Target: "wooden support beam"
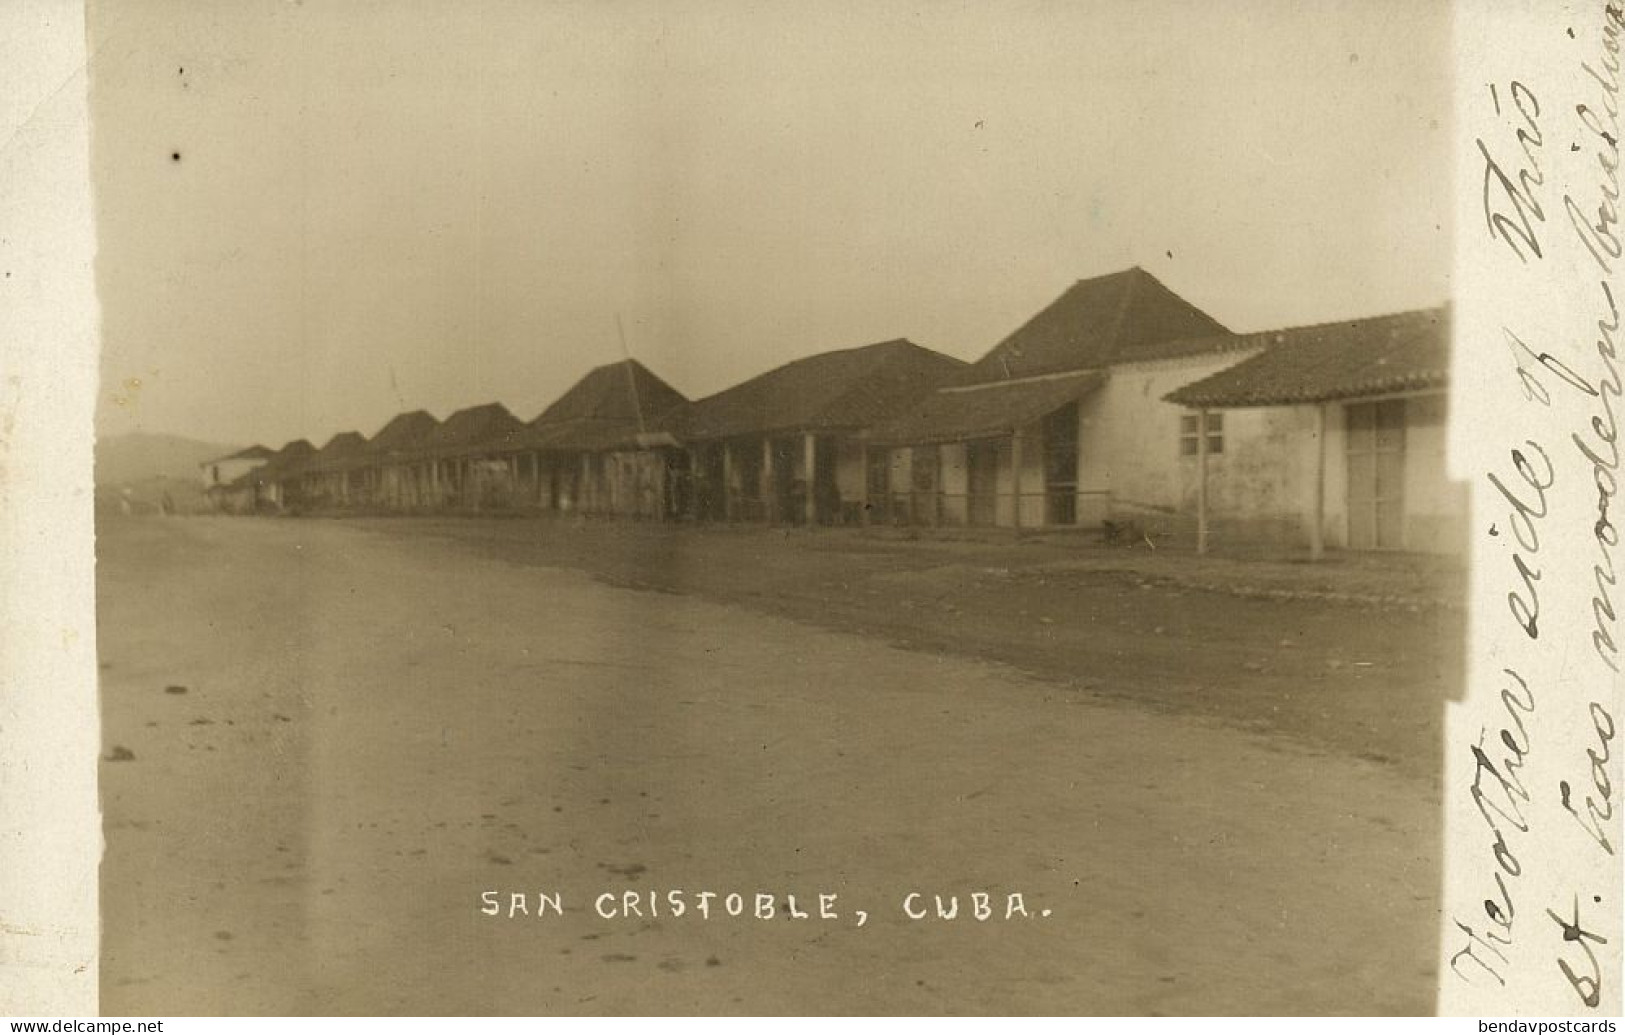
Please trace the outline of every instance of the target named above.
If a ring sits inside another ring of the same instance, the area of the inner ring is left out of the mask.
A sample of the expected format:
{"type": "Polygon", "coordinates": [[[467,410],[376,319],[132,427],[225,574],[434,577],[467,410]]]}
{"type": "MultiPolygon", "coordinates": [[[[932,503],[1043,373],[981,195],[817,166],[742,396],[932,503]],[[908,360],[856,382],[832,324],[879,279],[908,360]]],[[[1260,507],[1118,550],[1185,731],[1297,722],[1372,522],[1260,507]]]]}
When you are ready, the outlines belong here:
{"type": "Polygon", "coordinates": [[[735,516],[734,462],[731,442],[724,441],[722,445],[723,453],[723,487],[722,485],[724,519],[728,521],[734,520],[735,516]]]}
{"type": "Polygon", "coordinates": [[[1018,533],[1022,528],[1022,496],[1021,492],[1022,470],[1022,435],[1019,428],[1013,430],[1011,436],[1012,482],[1012,495],[1013,499],[1012,518],[1013,526],[1018,533]]]}
{"type": "Polygon", "coordinates": [[[763,436],[762,462],[758,490],[763,503],[766,520],[771,524],[776,524],[781,520],[774,476],[774,455],[772,436],[763,436]]]}
{"type": "Polygon", "coordinates": [[[1197,446],[1198,468],[1197,503],[1197,551],[1199,555],[1207,553],[1209,533],[1208,496],[1208,410],[1202,408],[1198,413],[1198,437],[1197,446]]]}
{"type": "Polygon", "coordinates": [[[817,478],[816,461],[817,457],[816,438],[812,432],[804,432],[804,449],[806,477],[805,482],[804,516],[806,525],[810,528],[817,524],[817,478]]]}
{"type": "Polygon", "coordinates": [[[690,447],[685,449],[688,462],[688,502],[691,520],[699,521],[703,516],[701,508],[701,491],[703,484],[703,473],[700,451],[690,447]]]}
{"type": "Polygon", "coordinates": [[[866,441],[859,444],[859,480],[858,511],[860,526],[868,526],[870,522],[869,477],[871,461],[870,446],[866,441]]]}
{"type": "Polygon", "coordinates": [[[1328,404],[1322,403],[1316,407],[1316,458],[1310,533],[1310,555],[1312,560],[1318,561],[1324,557],[1325,492],[1328,416],[1328,404]]]}

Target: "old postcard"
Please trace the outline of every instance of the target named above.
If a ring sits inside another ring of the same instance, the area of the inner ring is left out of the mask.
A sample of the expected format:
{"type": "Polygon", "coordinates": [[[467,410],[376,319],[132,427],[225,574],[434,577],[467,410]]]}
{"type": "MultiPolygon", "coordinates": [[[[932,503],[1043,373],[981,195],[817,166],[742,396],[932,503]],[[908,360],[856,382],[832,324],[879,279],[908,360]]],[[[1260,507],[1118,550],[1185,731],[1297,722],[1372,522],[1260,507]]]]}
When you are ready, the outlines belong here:
{"type": "Polygon", "coordinates": [[[34,1015],[1436,1015],[1613,1017],[1621,1010],[1616,479],[1619,6],[1612,4],[1178,2],[752,4],[101,0],[19,13],[17,39],[39,39],[7,105],[6,177],[54,203],[7,208],[5,533],[7,625],[0,763],[0,1011],[34,1015]]]}

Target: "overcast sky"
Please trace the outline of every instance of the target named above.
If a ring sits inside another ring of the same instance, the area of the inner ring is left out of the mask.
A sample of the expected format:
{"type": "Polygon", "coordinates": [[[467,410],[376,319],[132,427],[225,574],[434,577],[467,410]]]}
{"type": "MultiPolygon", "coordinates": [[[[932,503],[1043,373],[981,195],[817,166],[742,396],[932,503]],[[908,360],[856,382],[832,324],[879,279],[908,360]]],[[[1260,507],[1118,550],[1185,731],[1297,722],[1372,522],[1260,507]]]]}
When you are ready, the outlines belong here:
{"type": "Polygon", "coordinates": [[[594,365],[619,360],[618,313],[632,353],[690,397],[707,394],[798,356],[901,336],[967,359],[981,354],[1076,280],[1139,264],[1230,328],[1249,330],[1438,304],[1450,296],[1449,5],[1395,2],[689,3],[277,0],[91,2],[93,152],[104,346],[100,432],[165,431],[237,445],[378,429],[394,412],[421,407],[439,415],[495,399],[528,420],[594,365]]]}

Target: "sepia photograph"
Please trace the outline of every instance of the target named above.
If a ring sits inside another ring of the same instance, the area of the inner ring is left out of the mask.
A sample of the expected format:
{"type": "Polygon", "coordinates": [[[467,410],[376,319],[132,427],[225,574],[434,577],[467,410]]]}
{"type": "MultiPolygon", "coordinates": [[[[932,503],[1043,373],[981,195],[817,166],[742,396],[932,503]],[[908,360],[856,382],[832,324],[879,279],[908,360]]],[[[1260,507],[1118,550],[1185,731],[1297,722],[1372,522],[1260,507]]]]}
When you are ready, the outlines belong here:
{"type": "Polygon", "coordinates": [[[1449,7],[1440,4],[1132,3],[921,5],[155,2],[89,5],[91,147],[103,344],[95,465],[98,655],[102,728],[101,1005],[114,1014],[1062,1013],[1067,1014],[1427,1014],[1438,984],[1443,714],[1462,687],[1465,489],[1446,472],[1451,310],[1449,7]]]}
{"type": "MultiPolygon", "coordinates": [[[[99,352],[93,460],[98,945],[92,975],[101,1013],[120,1016],[1039,1015],[1433,1016],[1445,984],[1509,986],[1514,893],[1524,727],[1453,734],[1448,715],[1468,696],[1474,551],[1524,543],[1537,503],[1494,525],[1471,518],[1460,414],[1458,234],[1525,246],[1565,221],[1505,141],[1462,142],[1453,4],[1032,0],[997,4],[448,0],[89,0],[83,18],[99,352]],[[1446,801],[1455,796],[1491,824],[1460,859],[1500,863],[1499,892],[1450,901],[1446,801]],[[1462,225],[1461,180],[1484,181],[1483,227],[1462,225]]],[[[1528,85],[1483,95],[1534,162],[1528,85]]],[[[1520,899],[1529,926],[1590,952],[1577,896],[1573,924],[1520,899]]],[[[1610,720],[1601,742],[1595,840],[1611,858],[1610,720]]],[[[1543,488],[1524,446],[1494,483],[1510,502],[1543,488]]],[[[1503,367],[1562,390],[1560,360],[1503,367]]]]}

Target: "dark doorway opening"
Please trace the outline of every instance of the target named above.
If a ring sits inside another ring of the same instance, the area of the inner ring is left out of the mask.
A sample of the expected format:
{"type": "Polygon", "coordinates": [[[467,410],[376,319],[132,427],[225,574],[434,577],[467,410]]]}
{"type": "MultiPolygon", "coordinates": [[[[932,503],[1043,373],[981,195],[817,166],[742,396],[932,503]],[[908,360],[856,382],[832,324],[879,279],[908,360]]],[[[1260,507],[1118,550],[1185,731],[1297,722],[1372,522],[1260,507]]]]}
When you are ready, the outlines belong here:
{"type": "Polygon", "coordinates": [[[998,444],[995,439],[969,442],[966,449],[967,463],[967,523],[979,527],[991,527],[996,523],[997,499],[998,444]]]}
{"type": "Polygon", "coordinates": [[[1042,423],[1046,509],[1045,520],[1048,525],[1073,525],[1077,523],[1078,451],[1078,405],[1073,403],[1046,416],[1042,423]]]}

